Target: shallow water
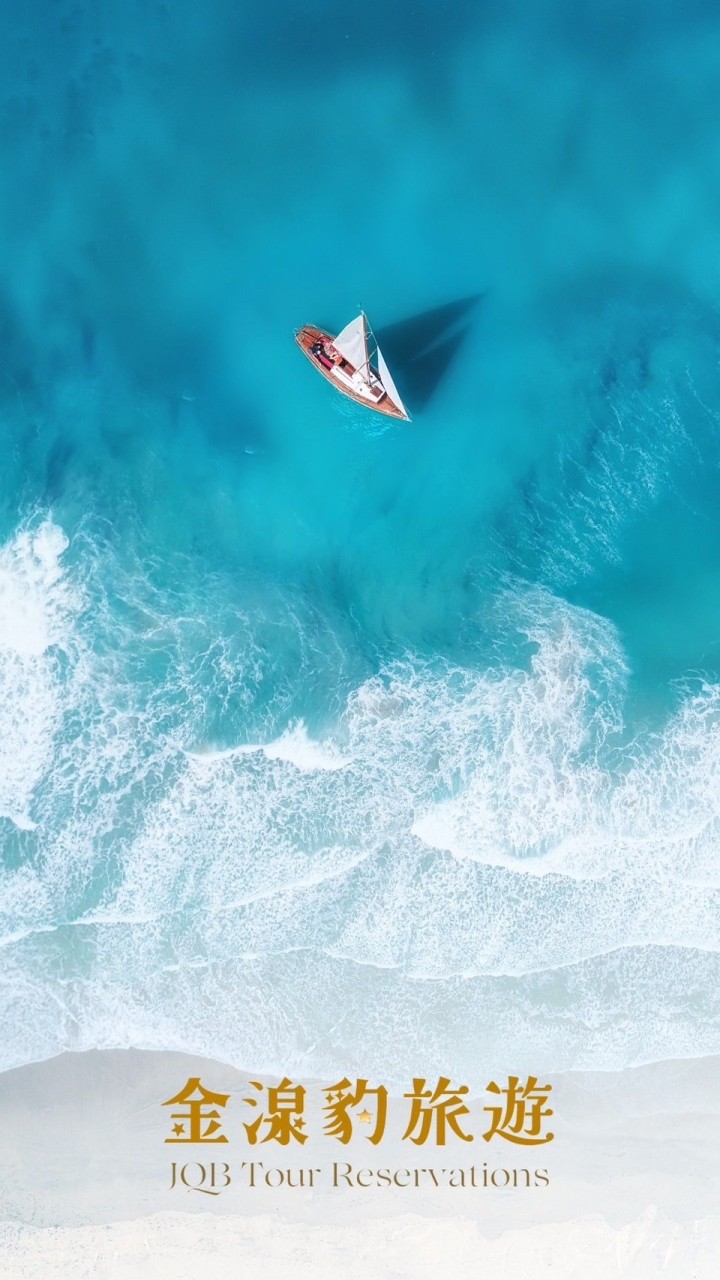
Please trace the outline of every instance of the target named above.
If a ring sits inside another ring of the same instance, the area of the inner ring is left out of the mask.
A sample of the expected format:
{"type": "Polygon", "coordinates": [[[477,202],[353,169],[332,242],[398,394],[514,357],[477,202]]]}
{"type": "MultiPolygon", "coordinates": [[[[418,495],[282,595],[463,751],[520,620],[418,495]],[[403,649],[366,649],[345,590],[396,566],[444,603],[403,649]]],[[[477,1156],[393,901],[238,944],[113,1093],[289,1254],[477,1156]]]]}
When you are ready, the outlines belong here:
{"type": "Polygon", "coordinates": [[[0,587],[0,822],[6,870],[2,895],[7,1066],[71,1048],[127,1043],[187,1049],[259,1069],[345,1070],[346,1065],[468,1063],[480,1051],[532,1067],[602,1067],[717,1050],[719,630],[717,135],[712,115],[720,76],[720,22],[706,4],[556,4],[465,6],[369,6],[362,29],[327,5],[288,15],[286,5],[31,6],[4,31],[0,144],[9,181],[2,197],[0,587]],[[307,321],[340,328],[362,304],[379,334],[414,421],[398,427],[334,397],[294,348],[292,328],[307,321]]]}

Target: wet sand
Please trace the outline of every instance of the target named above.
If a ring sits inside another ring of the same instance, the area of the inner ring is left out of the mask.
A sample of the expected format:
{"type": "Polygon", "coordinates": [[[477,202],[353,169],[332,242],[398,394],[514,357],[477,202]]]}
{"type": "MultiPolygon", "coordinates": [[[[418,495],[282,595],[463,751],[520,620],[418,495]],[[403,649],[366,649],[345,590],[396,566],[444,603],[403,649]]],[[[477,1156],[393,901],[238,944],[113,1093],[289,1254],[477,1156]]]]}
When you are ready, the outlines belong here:
{"type": "MultiPolygon", "coordinates": [[[[224,1065],[179,1054],[131,1050],[69,1054],[0,1075],[0,1117],[4,1139],[0,1186],[4,1208],[0,1247],[2,1277],[234,1277],[246,1280],[348,1276],[378,1280],[445,1274],[525,1280],[547,1276],[587,1280],[655,1276],[700,1280],[715,1275],[720,1254],[720,1111],[717,1058],[655,1064],[618,1073],[575,1073],[553,1077],[554,1142],[530,1149],[499,1141],[416,1146],[402,1139],[402,1126],[392,1122],[377,1147],[358,1135],[347,1147],[323,1135],[320,1084],[306,1079],[308,1139],[304,1146],[248,1145],[242,1122],[248,1119],[248,1076],[224,1065]],[[195,1075],[208,1088],[231,1095],[223,1116],[224,1145],[167,1145],[170,1109],[161,1105],[195,1075]],[[197,1165],[213,1161],[230,1169],[231,1183],[215,1195],[172,1184],[172,1165],[189,1164],[188,1180],[198,1179],[197,1165]],[[550,1185],[492,1186],[493,1170],[546,1169],[550,1185]],[[376,1185],[379,1170],[401,1171],[400,1185],[376,1185]],[[466,1186],[447,1186],[450,1169],[463,1169],[466,1186]],[[281,1186],[263,1184],[270,1168],[281,1171],[270,1178],[281,1186]],[[250,1184],[250,1163],[255,1162],[255,1187],[250,1184]]],[[[401,1115],[403,1100],[390,1098],[390,1117],[401,1115]]]]}

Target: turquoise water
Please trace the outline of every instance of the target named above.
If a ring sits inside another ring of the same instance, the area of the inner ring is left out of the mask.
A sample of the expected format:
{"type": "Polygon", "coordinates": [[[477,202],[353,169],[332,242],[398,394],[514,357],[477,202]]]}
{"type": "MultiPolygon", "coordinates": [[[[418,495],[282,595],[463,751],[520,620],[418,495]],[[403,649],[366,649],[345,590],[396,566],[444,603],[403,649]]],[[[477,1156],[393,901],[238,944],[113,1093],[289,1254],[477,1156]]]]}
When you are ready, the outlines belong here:
{"type": "Polygon", "coordinates": [[[661,3],[473,5],[375,5],[343,18],[334,6],[226,5],[30,5],[3,30],[1,360],[0,787],[5,1066],[75,1047],[126,1044],[190,1049],[259,1070],[416,1072],[421,1069],[604,1067],[718,1050],[718,745],[720,738],[720,506],[718,502],[720,145],[712,117],[720,79],[720,22],[709,5],[661,3]],[[396,426],[333,395],[294,347],[292,329],[305,322],[340,329],[362,305],[370,315],[414,422],[396,426]]]}

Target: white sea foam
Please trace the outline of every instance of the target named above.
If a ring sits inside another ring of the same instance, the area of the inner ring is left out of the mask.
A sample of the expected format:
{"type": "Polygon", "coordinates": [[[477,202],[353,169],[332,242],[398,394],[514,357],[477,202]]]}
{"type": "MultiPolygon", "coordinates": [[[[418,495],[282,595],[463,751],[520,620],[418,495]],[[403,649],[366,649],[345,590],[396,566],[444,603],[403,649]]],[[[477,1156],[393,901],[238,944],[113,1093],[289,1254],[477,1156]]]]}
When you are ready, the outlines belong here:
{"type": "Polygon", "coordinates": [[[292,764],[301,771],[324,770],[336,770],[344,767],[350,761],[343,756],[333,742],[321,743],[311,739],[303,720],[291,724],[279,738],[266,744],[246,744],[222,750],[209,749],[198,752],[188,752],[188,758],[202,766],[210,766],[217,761],[260,752],[269,760],[281,760],[292,764]]]}
{"type": "Polygon", "coordinates": [[[34,789],[52,767],[53,745],[63,714],[63,693],[59,654],[69,655],[72,644],[72,623],[82,605],[82,593],[68,583],[60,561],[69,544],[66,536],[49,518],[22,528],[0,552],[0,815],[8,818],[21,830],[33,830],[34,823],[30,813],[34,789]]]}
{"type": "Polygon", "coordinates": [[[629,741],[623,723],[626,669],[618,638],[610,623],[542,592],[516,586],[497,602],[509,634],[525,640],[530,656],[524,667],[499,658],[482,670],[408,656],[358,685],[322,736],[283,711],[288,694],[252,720],[252,689],[263,688],[264,660],[247,621],[213,622],[214,586],[201,610],[151,590],[136,566],[113,598],[101,584],[119,578],[116,566],[99,578],[61,570],[65,539],[51,524],[23,530],[0,554],[6,597],[30,625],[4,622],[6,809],[36,829],[16,832],[15,870],[5,870],[2,891],[4,985],[5,1066],[75,1046],[139,1044],[183,1048],[273,1072],[284,1054],[322,1074],[369,1054],[399,1067],[488,1052],[556,1066],[619,1066],[656,1057],[718,1051],[720,932],[718,885],[720,690],[708,684],[688,693],[662,731],[629,741]],[[208,729],[210,707],[232,708],[237,742],[220,744],[208,729]]]}

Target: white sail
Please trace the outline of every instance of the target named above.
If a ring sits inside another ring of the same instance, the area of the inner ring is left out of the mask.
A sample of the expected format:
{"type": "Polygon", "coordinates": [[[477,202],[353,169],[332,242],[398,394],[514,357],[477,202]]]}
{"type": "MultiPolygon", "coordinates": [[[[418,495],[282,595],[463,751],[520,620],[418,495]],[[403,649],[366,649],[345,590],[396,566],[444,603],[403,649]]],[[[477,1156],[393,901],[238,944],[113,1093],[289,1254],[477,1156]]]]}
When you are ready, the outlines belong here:
{"type": "Polygon", "coordinates": [[[368,363],[367,337],[364,313],[356,317],[333,339],[333,345],[355,369],[361,369],[368,363]]]}
{"type": "Polygon", "coordinates": [[[376,352],[377,356],[378,370],[382,384],[389,397],[398,408],[408,417],[407,411],[399,395],[381,351],[378,345],[376,352]]]}

